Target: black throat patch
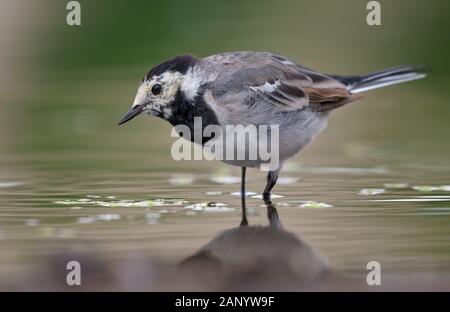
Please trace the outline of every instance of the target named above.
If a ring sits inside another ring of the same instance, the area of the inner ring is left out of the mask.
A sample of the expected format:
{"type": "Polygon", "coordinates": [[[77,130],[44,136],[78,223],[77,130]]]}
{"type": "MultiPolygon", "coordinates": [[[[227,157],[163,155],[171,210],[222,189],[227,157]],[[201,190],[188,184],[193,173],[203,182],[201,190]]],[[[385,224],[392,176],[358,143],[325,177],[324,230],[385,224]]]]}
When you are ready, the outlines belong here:
{"type": "MultiPolygon", "coordinates": [[[[191,130],[191,136],[190,140],[194,143],[194,117],[201,117],[202,134],[207,125],[219,125],[217,117],[215,113],[205,102],[203,96],[204,92],[201,87],[200,90],[196,97],[192,100],[187,100],[182,91],[178,91],[174,101],[171,105],[172,113],[167,119],[173,126],[180,125],[185,125],[191,130]]],[[[202,135],[202,145],[209,141],[212,137],[205,137],[202,135]]]]}

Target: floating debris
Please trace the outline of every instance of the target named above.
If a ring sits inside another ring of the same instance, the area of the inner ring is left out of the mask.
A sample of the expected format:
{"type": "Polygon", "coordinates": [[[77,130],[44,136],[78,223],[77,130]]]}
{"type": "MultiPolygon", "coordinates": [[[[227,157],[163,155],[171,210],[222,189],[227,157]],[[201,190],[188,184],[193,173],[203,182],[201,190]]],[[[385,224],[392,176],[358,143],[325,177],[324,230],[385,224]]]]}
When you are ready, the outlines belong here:
{"type": "Polygon", "coordinates": [[[329,208],[333,207],[332,205],[321,202],[313,201],[305,201],[304,203],[300,205],[300,208],[329,208]]]}
{"type": "Polygon", "coordinates": [[[392,189],[407,189],[411,186],[407,183],[385,183],[384,186],[385,188],[392,189]]]}
{"type": "Polygon", "coordinates": [[[413,186],[412,188],[417,191],[422,192],[431,192],[438,191],[441,189],[437,186],[434,186],[425,185],[421,186],[413,186]]]}
{"type": "Polygon", "coordinates": [[[185,208],[190,209],[194,209],[200,207],[204,208],[205,207],[222,207],[227,205],[228,204],[213,202],[204,202],[200,203],[196,203],[191,205],[185,206],[185,208]]]}
{"type": "Polygon", "coordinates": [[[158,199],[154,201],[156,207],[157,206],[180,206],[185,205],[189,203],[189,201],[184,199],[158,199]]]}
{"type": "Polygon", "coordinates": [[[57,204],[78,206],[79,205],[91,205],[105,207],[151,207],[155,205],[155,201],[150,200],[138,201],[130,201],[126,200],[116,201],[103,201],[87,199],[83,199],[73,200],[66,200],[56,201],[53,203],[57,204]]]}
{"type": "Polygon", "coordinates": [[[421,186],[413,186],[413,189],[420,192],[427,192],[444,191],[450,191],[450,185],[435,186],[431,185],[425,185],[421,186]]]}
{"type": "Polygon", "coordinates": [[[110,202],[98,201],[94,202],[94,204],[99,206],[106,207],[140,207],[142,208],[151,207],[155,205],[154,201],[150,200],[145,200],[143,201],[137,201],[133,202],[127,201],[118,201],[110,202]]]}
{"type": "Polygon", "coordinates": [[[385,189],[371,188],[367,188],[365,189],[361,189],[358,194],[361,195],[368,196],[372,195],[376,195],[381,194],[386,192],[386,190],[385,189]]]}

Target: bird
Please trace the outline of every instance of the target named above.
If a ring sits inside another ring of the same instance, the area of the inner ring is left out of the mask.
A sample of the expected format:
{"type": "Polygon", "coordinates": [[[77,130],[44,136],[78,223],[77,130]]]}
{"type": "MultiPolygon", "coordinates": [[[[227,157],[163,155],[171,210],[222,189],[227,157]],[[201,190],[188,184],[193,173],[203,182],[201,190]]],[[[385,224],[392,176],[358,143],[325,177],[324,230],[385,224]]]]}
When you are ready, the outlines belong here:
{"type": "MultiPolygon", "coordinates": [[[[424,78],[427,74],[421,65],[408,65],[395,67],[360,75],[344,75],[324,74],[302,65],[282,55],[270,52],[239,51],[219,53],[202,58],[188,54],[176,56],[153,67],[141,80],[132,106],[120,120],[118,124],[122,125],[143,113],[166,120],[173,126],[183,125],[194,132],[194,119],[200,117],[202,121],[202,130],[211,125],[223,128],[228,125],[269,125],[278,127],[278,150],[279,164],[268,171],[266,185],[262,193],[263,199],[267,206],[269,219],[278,214],[271,202],[271,192],[276,183],[284,162],[295,155],[313,141],[325,129],[331,111],[362,98],[361,94],[371,90],[391,85],[424,78]]],[[[259,168],[264,164],[260,158],[245,160],[222,159],[225,163],[241,167],[241,226],[248,225],[245,200],[246,168],[259,168]]],[[[202,137],[201,139],[191,137],[187,140],[203,146],[215,138],[202,137]]]]}

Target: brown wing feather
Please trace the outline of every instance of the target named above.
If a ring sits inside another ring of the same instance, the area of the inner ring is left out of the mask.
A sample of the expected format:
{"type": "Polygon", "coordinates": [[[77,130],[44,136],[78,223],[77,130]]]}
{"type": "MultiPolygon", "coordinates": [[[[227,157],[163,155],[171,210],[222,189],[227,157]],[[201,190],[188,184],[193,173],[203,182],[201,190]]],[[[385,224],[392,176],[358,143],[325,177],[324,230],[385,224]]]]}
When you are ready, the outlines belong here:
{"type": "Polygon", "coordinates": [[[302,88],[308,96],[309,100],[309,107],[314,110],[318,111],[323,112],[329,111],[359,99],[363,96],[352,93],[345,89],[337,88],[316,88],[313,86],[302,88]]]}

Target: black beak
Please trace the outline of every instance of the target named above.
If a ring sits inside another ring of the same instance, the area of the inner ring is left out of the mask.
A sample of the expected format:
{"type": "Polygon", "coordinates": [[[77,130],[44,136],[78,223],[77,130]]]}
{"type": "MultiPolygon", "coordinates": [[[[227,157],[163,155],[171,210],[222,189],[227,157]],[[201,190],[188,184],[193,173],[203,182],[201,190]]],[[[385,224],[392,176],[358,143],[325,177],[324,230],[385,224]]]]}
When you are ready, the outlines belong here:
{"type": "Polygon", "coordinates": [[[144,106],[142,105],[139,105],[132,107],[122,118],[119,122],[118,125],[121,125],[126,122],[132,119],[141,113],[142,113],[144,106]]]}

